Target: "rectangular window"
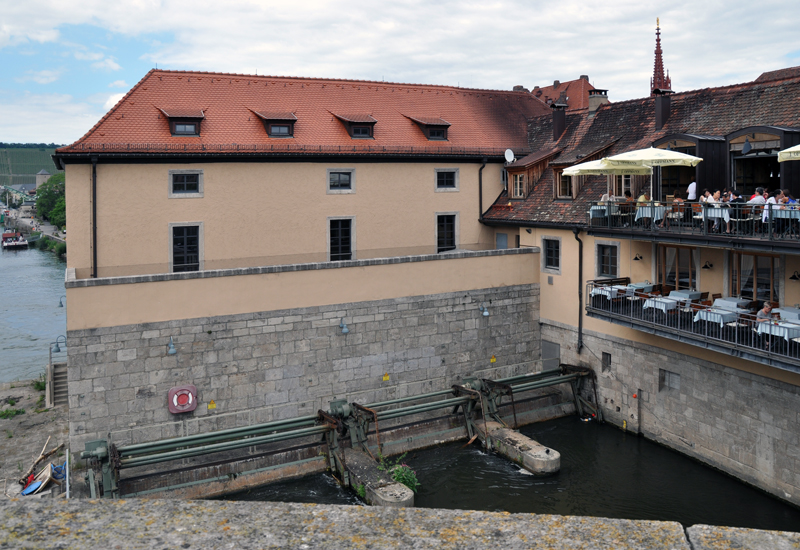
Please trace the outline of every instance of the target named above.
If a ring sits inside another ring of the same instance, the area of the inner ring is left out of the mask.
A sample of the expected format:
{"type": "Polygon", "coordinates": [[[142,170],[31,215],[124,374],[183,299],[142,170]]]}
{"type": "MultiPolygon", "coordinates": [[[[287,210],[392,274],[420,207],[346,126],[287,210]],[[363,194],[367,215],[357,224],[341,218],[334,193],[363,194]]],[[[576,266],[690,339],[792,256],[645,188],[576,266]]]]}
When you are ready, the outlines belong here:
{"type": "Polygon", "coordinates": [[[572,198],[573,194],[572,189],[572,176],[564,176],[563,174],[559,174],[558,198],[572,198]]]}
{"type": "Polygon", "coordinates": [[[195,173],[191,174],[176,174],[178,173],[172,175],[172,193],[195,193],[199,192],[199,174],[195,173]]]}
{"type": "Polygon", "coordinates": [[[429,140],[446,140],[447,138],[446,129],[429,129],[429,140]]]}
{"type": "Polygon", "coordinates": [[[671,390],[680,391],[680,375],[663,369],[659,369],[659,391],[671,390]]]}
{"type": "Polygon", "coordinates": [[[200,267],[200,227],[196,225],[190,225],[186,226],[172,226],[172,260],[173,272],[199,271],[200,267]]]}
{"type": "Polygon", "coordinates": [[[352,138],[367,138],[371,137],[371,126],[352,126],[352,138]]]}
{"type": "Polygon", "coordinates": [[[174,123],[174,134],[179,135],[197,135],[197,123],[174,123]]]}
{"type": "Polygon", "coordinates": [[[617,246],[611,245],[597,245],[597,272],[599,277],[617,277],[617,259],[618,255],[617,246]]]}
{"type": "Polygon", "coordinates": [[[547,269],[560,270],[560,242],[552,239],[544,239],[545,249],[545,268],[547,269]]]}
{"type": "Polygon", "coordinates": [[[332,190],[351,190],[351,172],[329,172],[329,188],[332,190]]]}
{"type": "Polygon", "coordinates": [[[445,215],[437,215],[437,253],[439,253],[456,249],[456,215],[452,214],[445,215]]]}
{"type": "Polygon", "coordinates": [[[455,189],[457,186],[456,178],[457,172],[453,170],[436,170],[437,184],[437,189],[455,189]]]}
{"type": "Polygon", "coordinates": [[[329,229],[330,261],[342,261],[352,259],[352,219],[331,219],[329,229]]]}
{"type": "Polygon", "coordinates": [[[762,302],[766,301],[775,302],[780,302],[780,258],[772,256],[733,253],[732,257],[730,279],[732,294],[740,296],[745,299],[762,302]]]}
{"type": "Polygon", "coordinates": [[[613,184],[613,196],[618,197],[624,197],[624,191],[631,191],[631,175],[617,175],[613,177],[614,186],[613,184]]]}
{"type": "Polygon", "coordinates": [[[269,128],[269,135],[272,137],[291,137],[291,129],[290,125],[282,124],[271,124],[269,128]]]}
{"type": "Polygon", "coordinates": [[[684,289],[693,289],[697,287],[696,260],[698,252],[692,248],[678,247],[659,245],[658,256],[657,275],[657,283],[671,287],[677,290],[684,289]]]}
{"type": "Polygon", "coordinates": [[[606,372],[610,371],[611,367],[611,357],[610,353],[604,352],[602,352],[602,372],[606,372]]]}
{"type": "Polygon", "coordinates": [[[513,182],[512,195],[513,198],[525,198],[525,174],[513,174],[512,179],[513,182]]]}

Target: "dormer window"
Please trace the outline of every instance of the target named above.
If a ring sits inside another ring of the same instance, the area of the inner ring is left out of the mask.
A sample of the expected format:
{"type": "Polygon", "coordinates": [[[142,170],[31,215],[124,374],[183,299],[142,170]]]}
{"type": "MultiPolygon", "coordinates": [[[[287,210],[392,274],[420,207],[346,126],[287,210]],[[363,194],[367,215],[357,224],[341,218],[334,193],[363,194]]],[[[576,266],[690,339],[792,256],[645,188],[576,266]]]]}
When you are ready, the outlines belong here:
{"type": "Polygon", "coordinates": [[[201,122],[205,118],[202,110],[187,109],[183,108],[179,109],[171,108],[161,108],[159,109],[169,121],[170,131],[173,136],[200,136],[201,122]]]}
{"type": "Polygon", "coordinates": [[[443,119],[438,117],[421,117],[404,115],[410,120],[417,124],[417,125],[429,141],[448,141],[448,130],[450,123],[443,119]]]}
{"type": "Polygon", "coordinates": [[[298,118],[292,112],[271,112],[251,109],[251,111],[261,119],[264,125],[267,135],[271,138],[290,138],[294,137],[294,125],[298,118]]]}
{"type": "Polygon", "coordinates": [[[355,114],[343,115],[332,113],[340,122],[342,122],[351,138],[356,139],[374,139],[374,127],[377,121],[370,114],[355,114]]]}

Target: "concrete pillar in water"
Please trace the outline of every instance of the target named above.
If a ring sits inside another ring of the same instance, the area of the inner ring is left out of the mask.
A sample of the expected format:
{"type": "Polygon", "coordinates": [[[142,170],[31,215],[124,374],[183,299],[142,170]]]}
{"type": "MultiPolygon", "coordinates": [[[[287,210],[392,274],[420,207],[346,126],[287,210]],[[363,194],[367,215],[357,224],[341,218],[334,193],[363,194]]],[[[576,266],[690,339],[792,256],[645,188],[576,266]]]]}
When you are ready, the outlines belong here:
{"type": "Polygon", "coordinates": [[[364,499],[371,505],[389,507],[414,507],[414,492],[404,485],[396,482],[392,479],[388,472],[380,470],[376,461],[371,457],[362,451],[348,448],[343,450],[346,454],[344,463],[350,477],[350,483],[353,488],[364,487],[364,499]]]}
{"type": "Polygon", "coordinates": [[[506,428],[497,422],[477,420],[475,424],[476,431],[479,438],[485,442],[487,435],[483,432],[488,431],[489,447],[516,463],[525,469],[535,474],[542,475],[556,473],[560,468],[560,453],[554,450],[544,446],[512,429],[506,428]]]}

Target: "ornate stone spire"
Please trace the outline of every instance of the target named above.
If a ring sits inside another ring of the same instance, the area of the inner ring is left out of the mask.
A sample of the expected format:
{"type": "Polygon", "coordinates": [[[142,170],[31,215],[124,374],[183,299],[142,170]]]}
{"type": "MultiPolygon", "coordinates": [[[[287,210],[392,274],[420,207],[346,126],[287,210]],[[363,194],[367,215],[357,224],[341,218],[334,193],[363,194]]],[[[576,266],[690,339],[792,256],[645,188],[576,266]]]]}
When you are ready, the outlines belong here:
{"type": "Polygon", "coordinates": [[[651,96],[655,95],[651,92],[655,89],[667,90],[671,89],[671,80],[668,71],[666,77],[664,70],[660,37],[660,23],[657,17],[656,38],[655,59],[653,76],[650,84],[651,96]]]}

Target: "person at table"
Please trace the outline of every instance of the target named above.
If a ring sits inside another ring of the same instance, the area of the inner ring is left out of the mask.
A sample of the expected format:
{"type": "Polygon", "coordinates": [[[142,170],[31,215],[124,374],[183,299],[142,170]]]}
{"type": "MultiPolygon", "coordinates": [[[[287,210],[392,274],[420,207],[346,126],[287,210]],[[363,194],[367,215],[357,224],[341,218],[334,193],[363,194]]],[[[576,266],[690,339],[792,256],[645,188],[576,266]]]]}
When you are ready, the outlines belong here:
{"type": "Polygon", "coordinates": [[[650,198],[648,193],[646,192],[648,191],[643,191],[641,195],[637,198],[637,203],[640,203],[639,206],[641,206],[641,203],[644,203],[650,202],[650,198]]]}
{"type": "Polygon", "coordinates": [[[761,322],[770,321],[772,318],[771,311],[772,313],[772,307],[769,302],[765,302],[761,310],[759,310],[756,316],[756,322],[761,322]]]}
{"type": "Polygon", "coordinates": [[[744,204],[745,200],[738,191],[734,190],[733,189],[730,193],[728,202],[730,203],[728,204],[744,204]]]}
{"type": "Polygon", "coordinates": [[[760,199],[763,199],[764,190],[762,187],[758,187],[757,189],[756,187],[755,193],[749,198],[748,203],[758,204],[756,203],[761,202],[760,199]]]}
{"type": "Polygon", "coordinates": [[[693,178],[687,189],[687,201],[695,201],[697,198],[697,185],[693,178]]]}
{"type": "MultiPolygon", "coordinates": [[[[673,204],[672,212],[680,215],[675,218],[680,218],[681,213],[683,210],[684,200],[682,197],[680,190],[676,190],[674,196],[672,204],[673,204]]],[[[665,227],[664,223],[668,229],[670,225],[670,217],[668,214],[663,221],[659,223],[659,227],[665,227]]]]}
{"type": "Polygon", "coordinates": [[[764,211],[762,217],[762,223],[767,224],[770,216],[770,210],[778,210],[780,202],[784,196],[782,192],[779,188],[773,196],[768,196],[768,192],[765,192],[765,204],[764,211]]]}
{"type": "Polygon", "coordinates": [[[708,189],[703,189],[699,198],[699,202],[702,203],[706,203],[711,196],[711,194],[708,189]]]}

